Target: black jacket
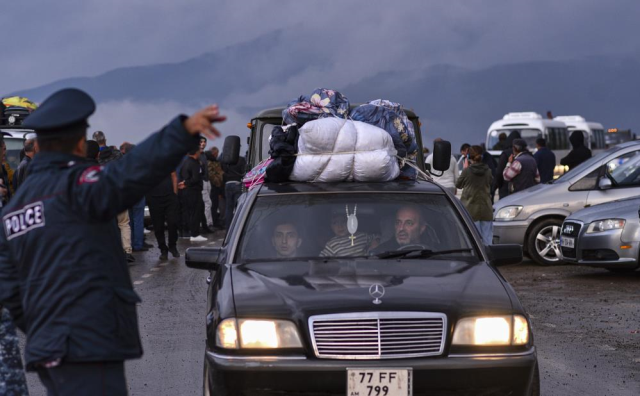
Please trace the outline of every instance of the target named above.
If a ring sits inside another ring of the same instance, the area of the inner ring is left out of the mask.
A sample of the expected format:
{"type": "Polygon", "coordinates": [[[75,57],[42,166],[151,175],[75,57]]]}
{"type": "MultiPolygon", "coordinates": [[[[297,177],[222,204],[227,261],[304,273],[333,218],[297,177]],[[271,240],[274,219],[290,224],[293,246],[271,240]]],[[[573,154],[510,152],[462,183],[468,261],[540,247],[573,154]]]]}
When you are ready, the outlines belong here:
{"type": "Polygon", "coordinates": [[[180,174],[181,178],[185,183],[186,189],[192,191],[197,191],[201,192],[203,189],[203,172],[201,162],[188,156],[184,161],[180,169],[180,174]]]}
{"type": "Polygon", "coordinates": [[[512,149],[513,140],[522,138],[518,131],[512,131],[508,136],[505,143],[506,147],[501,154],[499,158],[494,180],[496,186],[500,191],[500,199],[509,194],[508,187],[508,183],[505,183],[503,176],[504,171],[508,162],[509,157],[513,154],[513,147],[512,149]]]}
{"type": "Polygon", "coordinates": [[[15,322],[27,335],[25,355],[28,368],[33,369],[35,363],[61,358],[68,362],[115,361],[141,357],[142,350],[138,329],[136,305],[141,300],[134,291],[115,219],[117,215],[141,200],[145,193],[155,186],[175,168],[186,153],[199,143],[199,137],[190,135],[183,129],[183,117],[177,118],[161,131],[153,135],[122,159],[104,166],[96,165],[71,154],[40,152],[31,163],[29,176],[12,200],[2,211],[2,226],[0,230],[0,303],[10,310],[15,322]]]}
{"type": "Polygon", "coordinates": [[[570,141],[573,147],[573,148],[568,155],[561,159],[560,163],[567,166],[571,169],[577,166],[588,159],[592,156],[591,150],[586,147],[584,143],[584,134],[580,131],[574,131],[570,136],[570,141]]]}
{"type": "Polygon", "coordinates": [[[21,161],[14,175],[13,180],[13,185],[14,191],[17,191],[18,187],[21,185],[28,174],[29,170],[29,166],[32,160],[31,157],[25,155],[25,157],[21,161]]]}
{"type": "Polygon", "coordinates": [[[553,180],[554,171],[556,163],[556,158],[554,153],[546,147],[541,147],[534,155],[540,175],[541,183],[546,183],[553,180]]]}

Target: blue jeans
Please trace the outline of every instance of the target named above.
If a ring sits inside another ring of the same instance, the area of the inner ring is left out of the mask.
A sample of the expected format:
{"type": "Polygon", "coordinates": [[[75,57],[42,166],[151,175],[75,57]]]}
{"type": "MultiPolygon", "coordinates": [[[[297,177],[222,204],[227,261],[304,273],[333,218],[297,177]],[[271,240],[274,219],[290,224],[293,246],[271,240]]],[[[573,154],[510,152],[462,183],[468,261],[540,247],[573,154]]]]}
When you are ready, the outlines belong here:
{"type": "Polygon", "coordinates": [[[132,248],[135,250],[142,249],[144,242],[144,217],[145,199],[143,199],[129,209],[130,222],[130,226],[132,235],[132,248]]]}
{"type": "Polygon", "coordinates": [[[474,221],[475,224],[482,238],[485,245],[491,245],[493,238],[493,221],[474,221]]]}

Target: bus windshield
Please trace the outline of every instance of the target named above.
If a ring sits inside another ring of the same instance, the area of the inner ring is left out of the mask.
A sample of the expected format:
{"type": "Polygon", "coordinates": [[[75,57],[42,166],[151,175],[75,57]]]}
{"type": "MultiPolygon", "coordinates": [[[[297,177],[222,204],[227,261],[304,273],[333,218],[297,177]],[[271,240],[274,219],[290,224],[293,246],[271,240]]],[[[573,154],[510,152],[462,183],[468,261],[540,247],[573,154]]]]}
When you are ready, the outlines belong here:
{"type": "Polygon", "coordinates": [[[506,129],[492,130],[489,134],[487,139],[487,143],[486,147],[490,150],[503,150],[507,148],[505,145],[505,140],[511,133],[515,131],[519,132],[521,138],[525,140],[529,148],[535,148],[536,144],[536,139],[543,136],[541,130],[526,128],[528,129],[511,128],[506,129]],[[500,140],[500,136],[504,133],[503,140],[500,140]]]}

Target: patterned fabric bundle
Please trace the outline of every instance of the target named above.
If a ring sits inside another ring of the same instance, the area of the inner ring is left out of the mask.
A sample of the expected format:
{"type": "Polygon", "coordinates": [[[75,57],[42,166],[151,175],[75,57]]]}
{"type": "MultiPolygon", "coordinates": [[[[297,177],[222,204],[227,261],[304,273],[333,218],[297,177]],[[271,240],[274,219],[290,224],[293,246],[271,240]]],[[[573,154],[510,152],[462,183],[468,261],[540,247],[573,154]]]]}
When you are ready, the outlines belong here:
{"type": "MultiPolygon", "coordinates": [[[[381,128],[388,132],[391,136],[399,157],[407,159],[416,162],[418,147],[412,122],[408,118],[401,104],[385,100],[379,99],[357,107],[351,111],[350,118],[356,121],[361,121],[381,128]]],[[[416,170],[406,164],[401,170],[400,178],[413,180],[417,177],[416,170]]]]}
{"type": "Polygon", "coordinates": [[[323,88],[318,88],[311,93],[310,97],[302,96],[288,104],[282,115],[284,124],[296,124],[300,127],[307,122],[320,118],[331,117],[347,118],[349,114],[349,110],[350,106],[349,101],[345,96],[336,91],[323,88]]]}

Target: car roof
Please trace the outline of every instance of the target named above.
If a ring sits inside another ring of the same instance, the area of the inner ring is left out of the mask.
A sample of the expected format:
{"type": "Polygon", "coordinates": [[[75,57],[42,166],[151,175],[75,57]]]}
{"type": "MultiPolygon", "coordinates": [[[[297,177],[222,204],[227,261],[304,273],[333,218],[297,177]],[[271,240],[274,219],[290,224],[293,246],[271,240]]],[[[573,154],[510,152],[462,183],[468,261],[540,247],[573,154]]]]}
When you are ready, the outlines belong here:
{"type": "Polygon", "coordinates": [[[311,183],[299,182],[277,183],[264,183],[257,194],[261,195],[304,194],[329,193],[374,193],[378,192],[385,193],[393,192],[398,193],[421,193],[444,194],[443,188],[433,182],[427,181],[393,181],[389,182],[352,182],[330,183],[311,183]]]}
{"type": "MultiPolygon", "coordinates": [[[[254,116],[252,119],[261,118],[282,118],[282,112],[288,107],[277,107],[263,110],[254,116]]],[[[409,119],[417,118],[417,116],[413,110],[403,109],[409,119]]],[[[350,111],[362,104],[350,104],[350,111]]]]}

